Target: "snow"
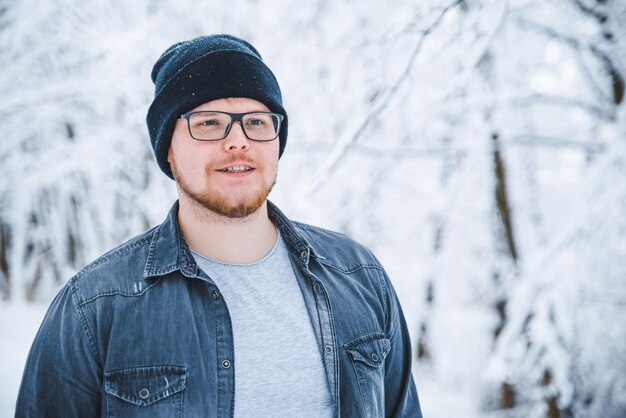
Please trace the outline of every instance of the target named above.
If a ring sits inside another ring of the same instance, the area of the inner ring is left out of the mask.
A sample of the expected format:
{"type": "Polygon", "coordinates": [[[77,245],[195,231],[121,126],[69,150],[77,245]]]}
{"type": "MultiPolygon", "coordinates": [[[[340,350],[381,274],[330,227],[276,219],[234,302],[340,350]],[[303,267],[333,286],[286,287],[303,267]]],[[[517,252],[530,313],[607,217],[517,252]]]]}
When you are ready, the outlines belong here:
{"type": "Polygon", "coordinates": [[[0,417],[13,417],[18,390],[29,349],[47,309],[47,304],[37,303],[27,303],[23,301],[12,301],[8,303],[0,303],[0,407],[0,417]]]}

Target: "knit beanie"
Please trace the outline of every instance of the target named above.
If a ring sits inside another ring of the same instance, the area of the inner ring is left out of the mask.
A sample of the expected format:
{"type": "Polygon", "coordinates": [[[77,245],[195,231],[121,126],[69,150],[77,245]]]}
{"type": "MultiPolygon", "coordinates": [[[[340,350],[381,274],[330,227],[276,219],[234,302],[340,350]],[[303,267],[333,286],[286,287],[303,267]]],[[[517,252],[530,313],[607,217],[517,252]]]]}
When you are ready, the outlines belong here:
{"type": "Polygon", "coordinates": [[[183,114],[206,102],[224,98],[238,97],[254,99],[266,105],[271,111],[284,116],[279,137],[279,159],[286,145],[288,123],[287,114],[282,105],[282,95],[277,81],[271,70],[266,66],[257,50],[248,42],[230,35],[211,35],[177,43],[169,47],[154,64],[151,76],[155,86],[155,96],[147,115],[147,123],[152,146],[159,166],[166,175],[173,178],[167,158],[172,136],[177,119],[183,114]]]}

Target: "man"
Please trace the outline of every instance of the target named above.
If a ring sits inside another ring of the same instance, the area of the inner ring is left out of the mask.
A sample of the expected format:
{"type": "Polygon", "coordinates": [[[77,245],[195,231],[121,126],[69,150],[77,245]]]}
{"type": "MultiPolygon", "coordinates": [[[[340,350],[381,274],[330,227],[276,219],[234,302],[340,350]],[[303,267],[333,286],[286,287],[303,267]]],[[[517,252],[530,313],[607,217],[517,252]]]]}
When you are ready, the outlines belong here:
{"type": "Polygon", "coordinates": [[[411,350],[408,332],[396,294],[381,265],[368,250],[343,235],[288,220],[267,198],[276,178],[279,159],[286,146],[288,121],[277,80],[251,44],[230,35],[215,35],[175,44],[163,53],[152,70],[156,93],[146,119],[159,168],[175,180],[179,197],[164,223],[102,256],[72,278],[53,301],[30,351],[17,403],[17,417],[339,417],[422,417],[411,371],[411,350]]]}

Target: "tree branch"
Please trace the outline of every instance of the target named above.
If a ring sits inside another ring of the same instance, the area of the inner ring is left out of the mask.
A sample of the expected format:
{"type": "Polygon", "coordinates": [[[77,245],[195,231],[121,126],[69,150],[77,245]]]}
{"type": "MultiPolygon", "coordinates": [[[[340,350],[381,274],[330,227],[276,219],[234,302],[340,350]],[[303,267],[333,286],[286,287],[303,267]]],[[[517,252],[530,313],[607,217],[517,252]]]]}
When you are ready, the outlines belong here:
{"type": "Polygon", "coordinates": [[[353,131],[339,140],[326,161],[318,171],[314,177],[314,181],[310,188],[305,192],[305,196],[313,193],[326,183],[336,170],[354,145],[358,143],[369,124],[376,114],[386,108],[391,100],[400,89],[409,76],[419,53],[427,37],[439,26],[447,12],[460,3],[460,0],[457,0],[445,7],[435,20],[423,33],[412,52],[411,56],[406,65],[403,71],[390,88],[387,89],[377,97],[367,113],[356,126],[353,131]]]}

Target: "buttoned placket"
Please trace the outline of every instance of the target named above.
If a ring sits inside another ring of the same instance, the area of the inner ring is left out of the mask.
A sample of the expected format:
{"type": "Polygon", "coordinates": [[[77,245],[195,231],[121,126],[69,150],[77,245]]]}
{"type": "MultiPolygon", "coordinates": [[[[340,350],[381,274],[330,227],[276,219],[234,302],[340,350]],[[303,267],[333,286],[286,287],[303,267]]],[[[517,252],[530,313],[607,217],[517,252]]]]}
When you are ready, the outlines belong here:
{"type": "MultiPolygon", "coordinates": [[[[294,269],[297,280],[303,280],[298,270],[302,271],[306,277],[304,285],[300,287],[311,292],[315,303],[315,310],[319,319],[319,336],[316,328],[314,328],[318,342],[323,348],[322,353],[322,357],[330,388],[335,407],[335,417],[340,417],[339,393],[339,382],[338,359],[336,351],[336,338],[330,302],[327,291],[320,280],[310,271],[309,264],[311,249],[301,250],[299,259],[302,269],[294,269]]],[[[309,298],[304,297],[305,304],[310,303],[309,298]]],[[[308,309],[310,313],[313,309],[308,309]]]]}
{"type": "Polygon", "coordinates": [[[216,358],[217,382],[217,416],[222,417],[234,417],[235,389],[234,337],[230,315],[226,304],[216,284],[204,272],[200,271],[196,277],[206,282],[207,292],[214,305],[215,325],[216,358]]]}

